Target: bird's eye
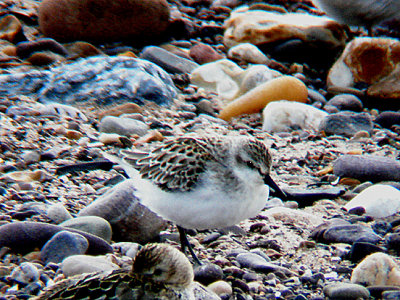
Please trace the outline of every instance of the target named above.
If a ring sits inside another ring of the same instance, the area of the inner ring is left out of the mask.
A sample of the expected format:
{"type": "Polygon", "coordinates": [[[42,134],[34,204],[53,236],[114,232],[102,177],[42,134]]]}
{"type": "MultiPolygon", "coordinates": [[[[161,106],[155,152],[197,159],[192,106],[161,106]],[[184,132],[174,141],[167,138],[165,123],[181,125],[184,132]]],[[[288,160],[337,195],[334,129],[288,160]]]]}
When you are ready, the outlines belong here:
{"type": "Polygon", "coordinates": [[[256,167],[255,166],[253,162],[249,161],[246,162],[246,163],[248,167],[252,169],[256,167]]]}
{"type": "Polygon", "coordinates": [[[153,274],[156,276],[160,276],[162,273],[162,269],[156,268],[158,269],[155,269],[153,274]]]}

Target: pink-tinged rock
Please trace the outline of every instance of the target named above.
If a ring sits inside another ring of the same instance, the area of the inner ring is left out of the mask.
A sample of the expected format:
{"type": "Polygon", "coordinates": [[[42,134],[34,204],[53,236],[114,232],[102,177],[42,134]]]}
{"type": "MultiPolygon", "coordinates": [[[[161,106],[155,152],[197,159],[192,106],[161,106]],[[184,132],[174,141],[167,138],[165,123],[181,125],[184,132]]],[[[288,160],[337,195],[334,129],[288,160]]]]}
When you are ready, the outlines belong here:
{"type": "Polygon", "coordinates": [[[397,39],[385,38],[356,38],[347,45],[341,56],[329,71],[327,82],[329,87],[338,87],[345,88],[352,87],[357,83],[367,83],[369,86],[367,93],[370,97],[385,98],[400,98],[400,86],[399,82],[400,76],[399,66],[400,58],[400,43],[397,39]]]}
{"type": "Polygon", "coordinates": [[[97,41],[108,41],[123,40],[135,38],[139,38],[147,40],[159,36],[167,29],[169,22],[169,8],[166,0],[149,0],[145,1],[139,0],[44,0],[39,7],[39,20],[40,30],[47,36],[60,41],[72,41],[76,40],[97,41]]]}
{"type": "Polygon", "coordinates": [[[209,63],[215,61],[225,58],[210,46],[203,43],[197,43],[197,44],[193,46],[190,50],[189,55],[196,63],[201,64],[209,63]]]}

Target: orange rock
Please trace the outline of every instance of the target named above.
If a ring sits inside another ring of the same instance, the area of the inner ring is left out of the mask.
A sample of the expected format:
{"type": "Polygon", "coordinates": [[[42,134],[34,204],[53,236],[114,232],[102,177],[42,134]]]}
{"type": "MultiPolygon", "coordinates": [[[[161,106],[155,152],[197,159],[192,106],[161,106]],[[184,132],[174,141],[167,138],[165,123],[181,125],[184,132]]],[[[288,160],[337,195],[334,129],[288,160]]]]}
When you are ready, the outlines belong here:
{"type": "Polygon", "coordinates": [[[169,23],[169,7],[166,0],[55,0],[43,0],[39,7],[39,21],[40,29],[45,35],[60,41],[82,40],[89,41],[99,41],[103,42],[136,38],[142,38],[147,39],[156,37],[160,35],[166,30],[169,23]]]}
{"type": "Polygon", "coordinates": [[[137,58],[137,55],[131,51],[128,51],[121,53],[116,56],[124,56],[128,57],[137,58]]]}
{"type": "Polygon", "coordinates": [[[303,82],[296,78],[291,76],[283,76],[266,82],[258,86],[235,100],[222,109],[219,115],[220,118],[227,121],[234,117],[244,114],[249,114],[261,111],[270,101],[283,100],[296,101],[304,103],[307,101],[308,92],[307,88],[303,82]]]}
{"type": "Polygon", "coordinates": [[[1,19],[0,20],[0,39],[4,39],[10,41],[10,42],[14,42],[16,41],[16,37],[20,34],[22,34],[22,25],[18,19],[15,16],[11,15],[7,15],[1,19]]]}

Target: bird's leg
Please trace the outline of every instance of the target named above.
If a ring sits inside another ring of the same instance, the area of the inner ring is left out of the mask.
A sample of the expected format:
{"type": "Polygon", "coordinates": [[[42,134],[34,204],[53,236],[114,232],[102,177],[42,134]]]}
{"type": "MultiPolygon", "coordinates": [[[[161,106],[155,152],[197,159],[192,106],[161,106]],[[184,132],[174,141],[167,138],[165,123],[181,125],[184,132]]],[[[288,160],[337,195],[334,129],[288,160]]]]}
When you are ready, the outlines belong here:
{"type": "Polygon", "coordinates": [[[181,249],[184,254],[186,252],[186,248],[188,248],[189,251],[194,260],[195,264],[202,265],[202,264],[195,254],[187,238],[186,231],[185,229],[177,225],[177,228],[179,232],[181,245],[181,249]]]}

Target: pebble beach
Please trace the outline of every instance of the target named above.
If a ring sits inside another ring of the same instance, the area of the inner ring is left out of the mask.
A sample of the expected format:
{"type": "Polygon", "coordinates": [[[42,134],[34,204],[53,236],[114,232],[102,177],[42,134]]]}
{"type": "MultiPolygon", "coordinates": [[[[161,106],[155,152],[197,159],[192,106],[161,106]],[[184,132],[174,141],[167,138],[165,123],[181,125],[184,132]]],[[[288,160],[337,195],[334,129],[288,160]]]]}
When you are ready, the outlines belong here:
{"type": "Polygon", "coordinates": [[[106,0],[5,0],[0,5],[0,299],[32,299],[58,282],[82,274],[128,269],[140,248],[150,242],[165,243],[179,249],[179,236],[175,227],[142,205],[124,168],[107,157],[121,157],[121,150],[154,148],[165,140],[187,135],[248,135],[260,140],[268,147],[273,158],[271,177],[289,196],[287,202],[270,195],[265,208],[256,216],[233,227],[202,231],[189,230],[189,240],[203,265],[194,267],[194,279],[222,299],[256,300],[267,299],[400,299],[400,161],[400,108],[399,104],[400,19],[388,20],[372,28],[372,37],[364,27],[349,27],[329,18],[309,0],[242,1],[238,0],[106,0]]]}

